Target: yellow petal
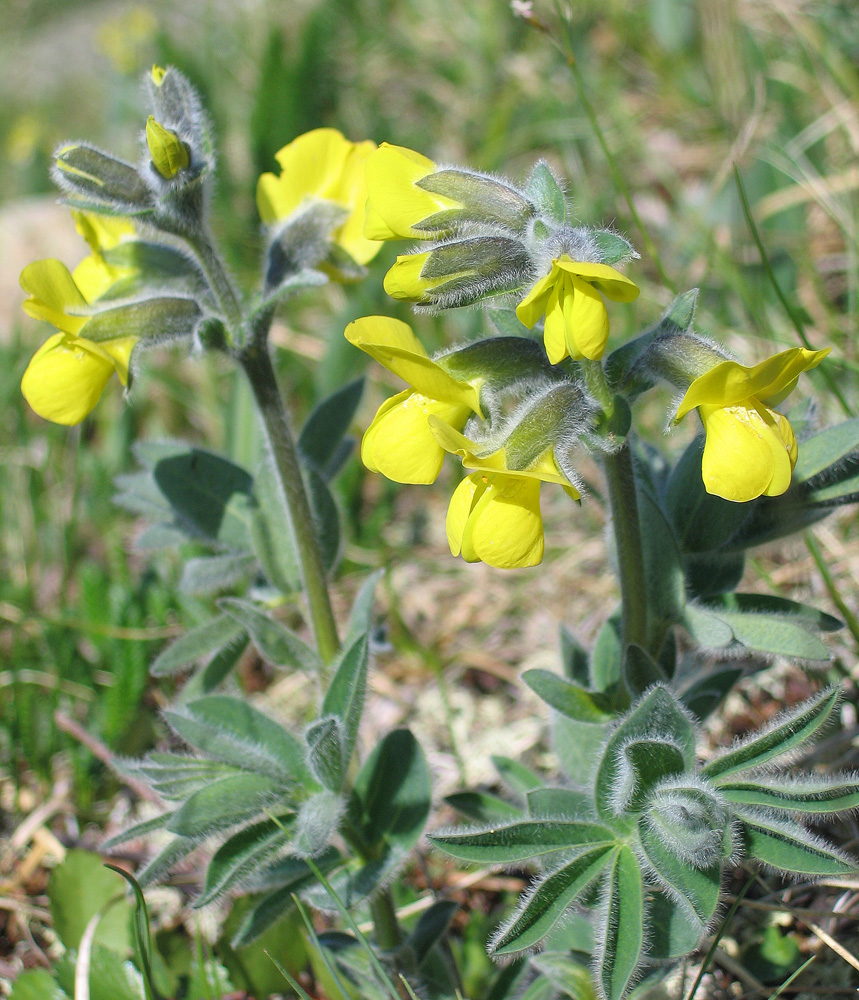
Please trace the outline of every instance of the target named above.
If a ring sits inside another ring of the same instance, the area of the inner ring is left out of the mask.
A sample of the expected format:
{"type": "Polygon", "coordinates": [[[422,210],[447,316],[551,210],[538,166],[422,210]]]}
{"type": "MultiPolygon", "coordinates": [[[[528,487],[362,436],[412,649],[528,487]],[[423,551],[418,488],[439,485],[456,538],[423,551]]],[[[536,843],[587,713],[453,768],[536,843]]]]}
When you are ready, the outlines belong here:
{"type": "Polygon", "coordinates": [[[350,214],[334,235],[335,242],[341,246],[356,262],[362,265],[366,264],[375,257],[381,248],[379,244],[365,235],[365,220],[367,201],[367,191],[365,175],[366,161],[376,147],[372,141],[367,140],[359,143],[354,143],[346,158],[337,189],[330,195],[330,199],[350,209],[350,214]]]}
{"type": "Polygon", "coordinates": [[[552,288],[546,306],[546,317],[544,327],[544,346],[550,364],[557,364],[569,355],[566,318],[561,298],[562,288],[561,282],[556,282],[552,288]]]}
{"type": "Polygon", "coordinates": [[[679,419],[695,407],[705,404],[733,406],[755,395],[764,402],[784,398],[784,390],[794,382],[801,373],[817,366],[829,352],[829,348],[819,351],[811,351],[804,348],[795,348],[780,353],[751,368],[743,366],[733,361],[723,361],[691,383],[678,409],[676,419],[679,419]]]}
{"type": "Polygon", "coordinates": [[[556,285],[557,275],[554,267],[551,273],[538,280],[525,297],[519,304],[516,309],[517,318],[530,330],[545,313],[553,290],[556,285]]]}
{"type": "Polygon", "coordinates": [[[22,378],[21,389],[24,396],[35,412],[44,418],[60,424],[71,425],[79,423],[92,411],[115,368],[113,363],[105,358],[100,351],[91,350],[92,344],[82,338],[75,338],[58,332],[48,339],[32,358],[22,378]]]}
{"type": "Polygon", "coordinates": [[[91,346],[91,350],[97,347],[104,351],[110,358],[121,383],[125,387],[128,383],[128,372],[131,353],[139,338],[134,335],[105,341],[91,346]]]}
{"type": "Polygon", "coordinates": [[[609,333],[609,322],[606,308],[600,294],[592,285],[576,276],[571,276],[574,292],[571,296],[571,307],[569,312],[565,309],[568,342],[571,356],[577,360],[583,357],[593,360],[598,360],[604,355],[609,333]]]}
{"type": "Polygon", "coordinates": [[[791,467],[788,447],[777,426],[773,415],[759,409],[753,404],[749,406],[718,407],[705,405],[700,410],[706,433],[706,439],[702,462],[702,475],[707,492],[735,502],[747,502],[764,494],[777,495],[785,491],[790,483],[791,467]]]}
{"type": "Polygon", "coordinates": [[[78,288],[89,303],[93,303],[100,298],[121,278],[132,273],[133,269],[116,267],[106,263],[100,254],[95,253],[87,256],[77,265],[72,273],[73,279],[78,288]]]}
{"type": "Polygon", "coordinates": [[[423,347],[406,324],[393,318],[376,316],[359,319],[350,324],[345,331],[346,338],[385,367],[403,379],[420,393],[430,398],[463,405],[480,415],[479,390],[469,383],[454,379],[428,357],[423,347]]]}
{"type": "Polygon", "coordinates": [[[368,240],[381,241],[395,239],[399,238],[397,234],[390,228],[379,213],[374,209],[372,203],[368,200],[366,204],[364,224],[364,235],[368,240]]]}
{"type": "Polygon", "coordinates": [[[434,482],[441,469],[445,453],[435,440],[429,426],[428,419],[431,414],[446,422],[462,425],[470,413],[469,408],[430,399],[420,394],[408,391],[398,396],[396,405],[383,405],[366,433],[362,449],[362,456],[366,453],[370,460],[368,466],[397,482],[412,484],[428,484],[434,482]]]}
{"type": "Polygon", "coordinates": [[[57,259],[43,259],[32,263],[23,269],[19,279],[22,288],[30,297],[23,304],[24,311],[34,318],[46,320],[64,332],[72,334],[78,333],[88,319],[84,316],[69,316],[66,311],[85,309],[88,304],[65,265],[57,259]]]}
{"type": "Polygon", "coordinates": [[[398,405],[412,393],[412,389],[408,389],[387,399],[378,409],[374,419],[362,438],[361,447],[361,459],[366,468],[370,471],[378,473],[380,469],[376,466],[373,454],[373,441],[375,434],[375,428],[381,419],[389,410],[398,405]]]}
{"type": "Polygon", "coordinates": [[[446,520],[446,532],[451,554],[455,556],[462,554],[466,561],[473,562],[478,559],[470,545],[466,542],[466,550],[463,552],[463,540],[470,513],[474,505],[486,488],[486,477],[472,474],[464,478],[456,488],[449,504],[446,520]]]}
{"type": "Polygon", "coordinates": [[[146,127],[146,139],[153,165],[160,175],[166,179],[172,179],[182,170],[187,168],[190,163],[188,148],[175,132],[165,127],[150,115],[147,120],[146,127]]]}
{"type": "Polygon", "coordinates": [[[132,223],[127,219],[120,217],[112,217],[84,211],[71,211],[77,231],[86,241],[93,252],[97,252],[112,249],[127,239],[135,237],[135,231],[132,223]]]}
{"type": "Polygon", "coordinates": [[[372,209],[372,219],[381,218],[387,230],[399,237],[420,239],[425,235],[414,227],[427,218],[443,210],[462,207],[457,201],[429,192],[416,186],[416,182],[436,170],[436,164],[417,152],[383,142],[367,161],[366,176],[368,194],[372,209]]]}
{"type": "Polygon", "coordinates": [[[560,270],[577,276],[593,286],[612,301],[625,302],[631,302],[639,296],[639,288],[633,281],[611,266],[599,263],[591,263],[574,261],[565,255],[554,262],[560,270]]]}
{"type": "Polygon", "coordinates": [[[481,561],[498,568],[512,568],[532,566],[542,562],[544,550],[543,528],[539,500],[540,481],[502,475],[492,477],[484,493],[476,502],[469,518],[471,548],[481,561]]]}
{"type": "MultiPolygon", "coordinates": [[[[383,284],[385,292],[393,298],[406,301],[420,301],[424,299],[426,291],[433,285],[433,279],[421,280],[421,273],[430,255],[430,252],[421,253],[398,256],[394,264],[386,274],[383,284]]],[[[435,284],[440,284],[439,280],[435,278],[435,284]]]]}

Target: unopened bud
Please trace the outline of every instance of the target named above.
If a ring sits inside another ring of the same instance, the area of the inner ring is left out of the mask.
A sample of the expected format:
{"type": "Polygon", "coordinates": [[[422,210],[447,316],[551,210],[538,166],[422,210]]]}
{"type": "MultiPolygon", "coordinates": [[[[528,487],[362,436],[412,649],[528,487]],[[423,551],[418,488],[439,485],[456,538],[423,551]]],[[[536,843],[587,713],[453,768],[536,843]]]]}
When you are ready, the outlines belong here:
{"type": "Polygon", "coordinates": [[[142,213],[152,207],[152,195],[135,168],[131,165],[87,144],[71,144],[59,149],[55,155],[53,176],[58,185],[66,192],[74,196],[85,206],[90,206],[97,210],[110,210],[114,214],[133,215],[142,213]]]}
{"type": "Polygon", "coordinates": [[[190,163],[188,148],[176,134],[159,123],[154,117],[149,115],[146,126],[146,138],[152,160],[153,166],[164,179],[173,179],[182,170],[187,169],[190,163]]]}
{"type": "Polygon", "coordinates": [[[468,223],[479,223],[500,225],[521,233],[536,212],[535,206],[523,195],[510,185],[486,175],[454,168],[445,168],[429,174],[416,182],[416,186],[459,203],[462,208],[438,213],[438,217],[432,216],[414,226],[430,234],[435,230],[448,228],[451,220],[457,224],[468,223]]]}
{"type": "Polygon", "coordinates": [[[152,67],[150,76],[152,82],[156,87],[160,87],[162,85],[166,72],[165,68],[154,64],[152,67]]]}

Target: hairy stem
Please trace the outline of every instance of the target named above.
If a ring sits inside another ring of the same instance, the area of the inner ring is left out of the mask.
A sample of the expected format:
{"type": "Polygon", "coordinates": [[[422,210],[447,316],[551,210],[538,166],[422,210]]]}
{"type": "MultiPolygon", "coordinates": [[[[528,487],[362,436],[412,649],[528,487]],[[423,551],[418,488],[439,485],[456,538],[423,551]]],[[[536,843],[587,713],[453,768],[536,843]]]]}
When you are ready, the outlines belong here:
{"type": "Polygon", "coordinates": [[[636,494],[636,487],[630,447],[627,440],[619,451],[603,456],[603,466],[605,474],[617,555],[617,562],[622,604],[622,640],[624,648],[631,642],[646,648],[647,624],[646,580],[636,494]]]}
{"type": "Polygon", "coordinates": [[[242,336],[243,316],[239,300],[218,253],[206,235],[189,232],[181,234],[192,250],[229,328],[230,335],[234,345],[238,347],[237,338],[242,336]]]}
{"type": "Polygon", "coordinates": [[[331,663],[339,648],[339,641],[316,530],[303,480],[298,457],[267,346],[263,339],[257,337],[238,357],[248,378],[260,416],[267,444],[283,496],[300,565],[303,584],[319,654],[325,663],[331,663]]]}

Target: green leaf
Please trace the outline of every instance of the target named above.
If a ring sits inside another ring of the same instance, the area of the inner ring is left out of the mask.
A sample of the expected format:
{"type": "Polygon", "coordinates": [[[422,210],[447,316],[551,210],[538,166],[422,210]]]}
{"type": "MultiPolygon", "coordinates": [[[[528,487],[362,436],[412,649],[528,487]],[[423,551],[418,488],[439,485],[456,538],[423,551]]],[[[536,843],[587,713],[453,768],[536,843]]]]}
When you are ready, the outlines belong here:
{"type": "Polygon", "coordinates": [[[491,794],[478,791],[464,791],[446,796],[445,802],[469,818],[481,823],[491,823],[508,820],[521,816],[522,811],[519,807],[491,794]]]}
{"type": "Polygon", "coordinates": [[[175,731],[191,745],[213,758],[246,770],[251,770],[283,780],[305,784],[311,780],[307,768],[302,744],[283,727],[241,699],[218,695],[210,695],[188,703],[179,712],[165,711],[164,717],[175,731]]]}
{"type": "Polygon", "coordinates": [[[784,617],[788,621],[810,628],[819,629],[823,631],[835,631],[843,627],[843,623],[833,616],[814,608],[776,595],[732,593],[720,595],[717,599],[708,599],[707,605],[715,609],[718,615],[724,611],[784,617]]]}
{"type": "Polygon", "coordinates": [[[683,562],[688,597],[703,599],[734,590],[741,582],[745,567],[745,552],[739,551],[722,554],[714,553],[684,555],[683,562]]]}
{"type": "Polygon", "coordinates": [[[638,862],[630,847],[619,847],[614,855],[609,873],[606,900],[604,934],[596,934],[600,945],[598,953],[595,957],[598,981],[607,1000],[621,1000],[630,984],[641,960],[644,943],[644,906],[642,876],[638,862]]]}
{"type": "Polygon", "coordinates": [[[655,683],[665,683],[668,679],[658,663],[652,658],[648,652],[637,644],[631,643],[626,648],[623,664],[623,681],[633,698],[637,698],[655,683]]]}
{"type": "Polygon", "coordinates": [[[561,714],[578,721],[593,723],[602,723],[612,718],[612,714],[604,706],[604,700],[572,682],[550,671],[542,669],[531,669],[522,674],[522,680],[544,701],[561,714]]]}
{"type": "Polygon", "coordinates": [[[662,891],[650,890],[648,909],[648,957],[654,961],[665,962],[683,957],[696,949],[701,939],[702,934],[701,925],[697,919],[690,919],[688,907],[666,896],[662,891]]]}
{"type": "Polygon", "coordinates": [[[794,481],[803,482],[825,472],[831,467],[841,462],[859,448],[859,418],[854,418],[829,427],[801,441],[796,464],[793,474],[794,481]]]}
{"type": "Polygon", "coordinates": [[[307,484],[311,510],[324,565],[327,570],[331,570],[337,562],[340,549],[340,516],[332,495],[323,477],[310,467],[307,476],[307,484]]]}
{"type": "Polygon", "coordinates": [[[590,668],[591,686],[597,692],[603,693],[611,690],[620,681],[622,673],[622,652],[620,614],[619,610],[608,619],[598,634],[591,658],[590,668]]]}
{"type": "Polygon", "coordinates": [[[832,657],[826,645],[803,625],[794,623],[783,618],[752,613],[720,612],[719,616],[731,629],[738,644],[748,649],[767,654],[781,656],[786,658],[822,662],[830,661],[832,657]]]}
{"type": "Polygon", "coordinates": [[[142,776],[161,797],[170,800],[183,800],[197,791],[208,786],[214,781],[243,773],[239,768],[216,761],[192,757],[153,753],[142,761],[125,766],[125,771],[142,776]]]}
{"type": "Polygon", "coordinates": [[[170,831],[186,838],[198,838],[229,827],[258,814],[266,807],[282,797],[283,789],[269,777],[260,774],[246,773],[221,779],[196,792],[188,798],[172,817],[167,826],[170,831]]]}
{"type": "Polygon", "coordinates": [[[267,456],[260,462],[253,484],[253,504],[250,537],[254,552],[268,581],[283,594],[291,594],[301,590],[301,572],[287,507],[271,458],[267,456]]]}
{"type": "Polygon", "coordinates": [[[147,905],[140,885],[133,875],[122,868],[109,864],[105,866],[122,877],[132,889],[135,901],[132,927],[135,947],[135,952],[142,975],[147,1000],[162,1000],[153,980],[152,957],[153,953],[147,905]]]}
{"type": "Polygon", "coordinates": [[[199,838],[175,837],[153,857],[149,860],[145,866],[137,871],[137,881],[140,886],[144,887],[163,880],[170,870],[180,861],[192,853],[199,844],[199,838]]]}
{"type": "Polygon", "coordinates": [[[718,707],[739,679],[744,676],[745,670],[740,666],[717,664],[710,672],[694,678],[690,684],[683,691],[680,697],[682,703],[698,720],[704,720],[718,707]]]}
{"type": "Polygon", "coordinates": [[[541,160],[534,167],[528,180],[525,191],[526,195],[536,206],[540,214],[556,224],[563,225],[567,220],[567,211],[566,200],[563,190],[546,162],[541,160]]]}
{"type": "Polygon", "coordinates": [[[719,790],[728,801],[742,805],[763,807],[790,812],[817,815],[828,815],[859,808],[859,777],[854,775],[812,776],[797,776],[778,773],[758,775],[751,779],[743,780],[738,779],[719,782],[719,790]]]}
{"type": "Polygon", "coordinates": [[[678,753],[678,760],[690,769],[694,763],[695,745],[695,729],[672,694],[664,687],[656,687],[634,705],[631,711],[619,724],[609,739],[603,751],[595,779],[595,803],[599,818],[611,826],[627,829],[632,829],[632,820],[626,817],[619,817],[616,811],[617,788],[625,781],[624,769],[628,766],[622,750],[634,741],[663,739],[670,742],[678,753]]]}
{"type": "Polygon", "coordinates": [[[134,824],[102,842],[101,846],[102,852],[109,853],[116,847],[134,840],[142,838],[155,831],[163,829],[171,816],[173,812],[166,812],[158,816],[134,824]]]}
{"type": "Polygon", "coordinates": [[[210,596],[238,586],[257,572],[257,561],[255,555],[228,553],[219,555],[192,558],[185,563],[179,585],[180,591],[193,596],[210,596]]]}
{"type": "Polygon", "coordinates": [[[338,453],[338,448],[349,428],[361,399],[364,385],[364,378],[360,377],[335,392],[316,406],[308,418],[298,438],[297,445],[300,456],[326,480],[330,480],[340,469],[334,460],[342,457],[342,453],[338,453]]]}
{"type": "Polygon", "coordinates": [[[680,621],[691,637],[701,646],[711,649],[720,649],[730,646],[734,640],[734,634],[730,626],[719,617],[703,607],[690,604],[686,605],[680,621]]]}
{"type": "Polygon", "coordinates": [[[415,968],[419,967],[435,946],[443,938],[453,916],[459,908],[459,904],[454,900],[446,900],[442,899],[435,902],[421,915],[417,923],[403,944],[403,950],[408,952],[413,959],[415,968]]]}
{"type": "Polygon", "coordinates": [[[742,741],[736,746],[707,763],[702,770],[702,775],[719,785],[727,776],[761,766],[783,755],[811,738],[832,717],[839,699],[838,688],[827,688],[795,708],[778,716],[762,732],[756,733],[742,741]]]}
{"type": "Polygon", "coordinates": [[[395,847],[402,851],[409,851],[421,836],[428,817],[431,801],[431,777],[422,749],[409,729],[400,729],[387,734],[368,757],[355,781],[349,807],[350,818],[367,844],[381,854],[387,847],[395,847]]]}
{"type": "Polygon", "coordinates": [[[735,813],[742,822],[743,846],[747,855],[772,867],[788,873],[815,876],[835,876],[853,874],[857,871],[856,863],[831,845],[810,833],[798,824],[787,820],[778,819],[752,809],[735,809],[735,813]]]}
{"type": "Polygon", "coordinates": [[[511,337],[526,337],[531,333],[518,318],[514,309],[499,307],[491,303],[495,300],[489,299],[484,303],[486,316],[495,332],[500,336],[511,337]]]}
{"type": "Polygon", "coordinates": [[[643,820],[639,825],[640,844],[653,873],[672,898],[682,897],[688,909],[687,919],[693,924],[697,922],[699,938],[715,914],[720,895],[721,861],[715,862],[707,868],[702,869],[680,859],[662,843],[658,834],[643,820]]]}
{"type": "Polygon", "coordinates": [[[75,143],[62,147],[55,155],[55,168],[52,176],[60,188],[74,197],[75,202],[107,214],[136,215],[148,214],[152,207],[153,195],[135,167],[106,153],[87,143],[75,143]]]}
{"type": "Polygon", "coordinates": [[[594,241],[599,249],[601,262],[610,266],[626,261],[638,256],[631,244],[623,237],[611,230],[590,230],[590,236],[594,241]]]}
{"type": "Polygon", "coordinates": [[[446,853],[463,861],[486,864],[510,864],[544,856],[560,851],[579,850],[593,845],[613,842],[616,835],[609,829],[596,823],[550,819],[527,819],[505,824],[498,824],[487,830],[468,830],[429,835],[430,842],[446,853]]]}
{"type": "Polygon", "coordinates": [[[601,750],[612,728],[612,723],[594,724],[577,722],[554,712],[551,720],[552,740],[552,747],[558,757],[560,766],[564,774],[568,776],[574,785],[579,786],[586,784],[596,769],[601,750]]]}
{"type": "Polygon", "coordinates": [[[224,597],[217,601],[218,607],[247,630],[261,655],[273,665],[281,667],[290,667],[310,673],[316,673],[322,670],[322,664],[316,652],[285,625],[272,618],[253,603],[238,598],[224,597]]]}
{"type": "MultiPolygon", "coordinates": [[[[145,989],[142,976],[132,963],[109,949],[97,945],[93,948],[90,958],[89,983],[89,1000],[145,1000],[145,989]]],[[[60,986],[69,997],[76,997],[75,976],[78,956],[75,950],[66,952],[56,964],[54,970],[60,986]]]]}
{"type": "Polygon", "coordinates": [[[343,760],[343,767],[347,767],[351,758],[357,736],[363,710],[369,660],[369,640],[365,633],[356,639],[341,654],[336,664],[336,669],[322,703],[320,716],[333,716],[340,720],[343,760]]]}
{"type": "Polygon", "coordinates": [[[648,641],[652,642],[662,635],[668,626],[682,620],[686,600],[685,579],[680,550],[672,528],[654,493],[645,485],[641,476],[637,474],[638,494],[638,508],[645,574],[646,595],[648,610],[648,641]]]}
{"type": "Polygon", "coordinates": [[[564,788],[542,788],[532,790],[527,793],[527,803],[530,816],[539,818],[554,817],[563,819],[588,820],[594,818],[593,796],[591,792],[564,788]]]}
{"type": "Polygon", "coordinates": [[[239,885],[261,867],[272,862],[289,844],[289,828],[294,819],[294,814],[290,812],[247,826],[224,842],[215,853],[207,867],[203,891],[193,905],[197,908],[202,907],[233,887],[239,885]]]}
{"type": "Polygon", "coordinates": [[[183,670],[201,658],[218,650],[236,640],[244,631],[241,625],[230,616],[220,615],[191,629],[170,644],[156,657],[150,668],[150,673],[156,677],[173,675],[183,670]]]}
{"type": "Polygon", "coordinates": [[[527,950],[539,943],[561,918],[566,910],[599,879],[616,850],[614,843],[598,845],[581,853],[574,859],[544,876],[524,898],[514,914],[500,929],[489,945],[490,954],[497,957],[527,950]]]}
{"type": "Polygon", "coordinates": [[[334,716],[326,716],[315,721],[308,728],[304,736],[308,747],[308,765],[316,778],[325,788],[338,793],[342,786],[346,765],[343,729],[339,719],[334,716]]]}
{"type": "MultiPolygon", "coordinates": [[[[251,477],[245,470],[221,456],[199,448],[178,444],[156,462],[152,470],[152,476],[158,488],[171,507],[177,527],[192,537],[203,538],[237,550],[248,550],[251,518],[251,477]]],[[[137,449],[138,458],[145,453],[137,449]]]]}
{"type": "Polygon", "coordinates": [[[643,807],[651,791],[662,779],[682,772],[687,764],[683,751],[670,737],[660,734],[652,739],[630,737],[627,742],[615,748],[619,766],[612,791],[612,804],[616,811],[631,814],[639,812],[643,807]]]}
{"type": "Polygon", "coordinates": [[[531,958],[531,965],[550,980],[557,989],[572,1000],[598,1000],[592,977],[589,968],[568,954],[562,953],[543,952],[531,958]]]}
{"type": "Polygon", "coordinates": [[[177,706],[197,699],[214,691],[225,679],[241,658],[249,642],[249,636],[243,630],[233,641],[220,649],[186,681],[174,703],[177,706]]]}
{"type": "Polygon", "coordinates": [[[560,629],[561,660],[563,673],[566,678],[582,687],[588,687],[590,683],[589,659],[587,651],[573,634],[566,626],[562,625],[560,629]]]}
{"type": "Polygon", "coordinates": [[[704,553],[720,550],[750,517],[750,505],[731,502],[707,492],[704,486],[702,471],[702,459],[705,438],[701,434],[690,443],[672,471],[668,481],[665,497],[665,507],[682,553],[704,553]]]}
{"type": "Polygon", "coordinates": [[[490,759],[505,785],[515,794],[520,796],[523,800],[529,790],[542,786],[542,780],[528,768],[520,762],[508,757],[500,755],[492,755],[490,759]]]}
{"type": "Polygon", "coordinates": [[[34,969],[23,972],[16,977],[12,985],[10,1000],[69,1000],[68,995],[61,988],[49,972],[44,969],[34,969]]]}
{"type": "Polygon", "coordinates": [[[51,873],[48,892],[54,929],[66,948],[77,948],[88,922],[113,899],[117,903],[110,908],[107,918],[100,921],[93,940],[98,944],[123,955],[127,952],[131,944],[130,928],[131,906],[124,898],[124,886],[112,872],[105,869],[100,855],[83,850],[73,849],[68,852],[64,860],[51,873]]]}
{"type": "Polygon", "coordinates": [[[362,584],[356,596],[351,610],[344,647],[350,645],[351,641],[365,635],[372,635],[374,619],[375,593],[379,582],[384,574],[384,570],[376,570],[367,577],[362,584]]]}

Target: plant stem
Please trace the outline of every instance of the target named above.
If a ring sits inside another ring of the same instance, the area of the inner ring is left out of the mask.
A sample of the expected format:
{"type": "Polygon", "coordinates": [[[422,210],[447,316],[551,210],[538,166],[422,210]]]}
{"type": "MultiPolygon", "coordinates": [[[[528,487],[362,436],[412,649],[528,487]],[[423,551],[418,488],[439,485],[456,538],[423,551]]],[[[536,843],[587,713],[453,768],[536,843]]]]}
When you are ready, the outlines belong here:
{"type": "Polygon", "coordinates": [[[622,605],[622,641],[624,649],[631,642],[647,648],[647,624],[646,579],[642,548],[636,493],[636,487],[630,447],[628,441],[616,452],[602,456],[617,554],[617,563],[622,605]]]}
{"type": "Polygon", "coordinates": [[[331,663],[339,648],[339,640],[319,544],[295,446],[267,346],[263,339],[257,338],[237,357],[248,378],[261,419],[267,444],[282,492],[299,561],[304,591],[307,600],[318,651],[324,663],[331,663]]]}
{"type": "Polygon", "coordinates": [[[191,248],[229,327],[231,336],[236,347],[235,338],[242,335],[243,319],[241,305],[221,260],[211,241],[205,233],[183,232],[182,236],[191,248]]]}

